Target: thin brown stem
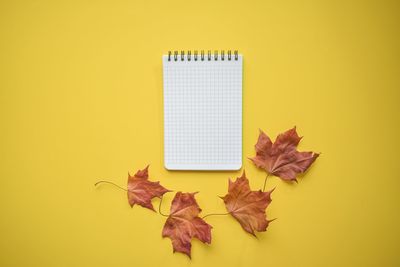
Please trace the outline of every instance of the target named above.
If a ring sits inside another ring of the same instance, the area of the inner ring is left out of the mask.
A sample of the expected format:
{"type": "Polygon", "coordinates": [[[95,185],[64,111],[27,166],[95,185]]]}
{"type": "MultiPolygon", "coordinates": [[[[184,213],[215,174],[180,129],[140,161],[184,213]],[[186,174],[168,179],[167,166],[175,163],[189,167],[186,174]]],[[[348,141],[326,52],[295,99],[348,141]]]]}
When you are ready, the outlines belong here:
{"type": "Polygon", "coordinates": [[[269,173],[268,173],[265,178],[263,188],[263,190],[261,191],[265,192],[265,190],[267,179],[270,175],[269,173]]]}
{"type": "Polygon", "coordinates": [[[159,214],[165,217],[169,217],[169,215],[164,214],[161,212],[161,208],[163,197],[164,196],[159,197],[160,199],[159,206],[158,210],[159,214]]]}
{"type": "Polygon", "coordinates": [[[216,215],[221,216],[231,214],[228,212],[226,213],[211,213],[204,216],[201,218],[203,219],[209,216],[215,216],[216,215]]]}

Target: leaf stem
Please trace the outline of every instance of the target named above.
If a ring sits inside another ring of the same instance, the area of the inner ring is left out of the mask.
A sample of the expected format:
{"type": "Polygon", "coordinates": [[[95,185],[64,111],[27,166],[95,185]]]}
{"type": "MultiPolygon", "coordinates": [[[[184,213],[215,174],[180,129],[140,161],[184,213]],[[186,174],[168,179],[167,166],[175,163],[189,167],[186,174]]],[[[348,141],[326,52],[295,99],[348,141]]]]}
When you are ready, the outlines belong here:
{"type": "Polygon", "coordinates": [[[101,181],[99,181],[94,184],[96,186],[102,183],[105,183],[110,184],[120,189],[128,192],[129,190],[126,189],[112,182],[103,180],[101,181]]]}
{"type": "MultiPolygon", "coordinates": [[[[100,185],[98,184],[106,183],[114,186],[122,190],[127,192],[131,192],[133,193],[133,192],[118,185],[112,182],[104,180],[100,181],[99,181],[94,184],[96,186],[100,185]]],[[[158,198],[160,198],[159,208],[158,209],[159,214],[165,217],[169,217],[169,215],[163,214],[161,211],[161,206],[163,197],[162,196],[158,198]]]]}
{"type": "Polygon", "coordinates": [[[161,208],[163,197],[164,196],[159,197],[160,199],[159,206],[158,210],[159,214],[165,217],[169,217],[169,215],[164,214],[161,212],[161,208]]]}
{"type": "Polygon", "coordinates": [[[263,190],[261,191],[265,192],[265,190],[267,179],[270,175],[270,173],[268,173],[265,178],[263,188],[263,190]]]}
{"type": "Polygon", "coordinates": [[[221,216],[231,214],[228,212],[226,213],[211,213],[204,216],[201,218],[203,219],[209,216],[215,216],[216,215],[221,216]]]}

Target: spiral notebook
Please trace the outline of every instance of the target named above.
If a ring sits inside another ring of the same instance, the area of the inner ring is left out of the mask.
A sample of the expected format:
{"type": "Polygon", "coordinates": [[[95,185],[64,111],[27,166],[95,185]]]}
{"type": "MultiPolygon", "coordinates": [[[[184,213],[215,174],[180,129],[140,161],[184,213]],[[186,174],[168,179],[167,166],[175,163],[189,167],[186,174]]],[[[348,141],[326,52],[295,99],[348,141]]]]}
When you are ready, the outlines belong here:
{"type": "Polygon", "coordinates": [[[169,170],[239,170],[242,165],[242,66],[243,56],[237,52],[225,51],[192,52],[176,51],[162,56],[163,66],[164,124],[164,167],[169,170]]]}

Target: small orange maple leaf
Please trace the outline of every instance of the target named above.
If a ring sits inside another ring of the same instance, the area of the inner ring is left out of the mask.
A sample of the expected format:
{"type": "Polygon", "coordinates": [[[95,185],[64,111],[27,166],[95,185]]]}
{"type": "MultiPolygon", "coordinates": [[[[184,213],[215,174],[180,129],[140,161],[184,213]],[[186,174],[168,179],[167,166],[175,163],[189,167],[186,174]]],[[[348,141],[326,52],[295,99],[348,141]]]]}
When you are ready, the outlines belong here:
{"type": "Polygon", "coordinates": [[[164,237],[168,237],[171,239],[173,247],[173,252],[180,252],[185,254],[191,258],[191,238],[198,238],[201,242],[211,244],[211,226],[205,222],[202,218],[198,217],[198,215],[201,211],[194,197],[195,193],[187,193],[177,192],[172,202],[170,210],[170,214],[167,219],[163,228],[162,235],[164,237]]]}
{"type": "Polygon", "coordinates": [[[261,232],[266,230],[270,221],[267,220],[265,210],[272,201],[271,196],[272,190],[268,192],[256,191],[250,191],[249,181],[246,177],[245,172],[243,172],[242,176],[237,178],[235,182],[232,182],[229,178],[228,194],[223,197],[222,198],[228,211],[240,224],[245,231],[255,236],[255,231],[261,232]]]}
{"type": "Polygon", "coordinates": [[[132,177],[128,172],[128,180],[127,191],[128,201],[132,208],[136,204],[149,209],[155,211],[153,206],[151,202],[152,198],[156,197],[160,197],[167,192],[171,191],[161,186],[159,182],[152,182],[148,180],[148,165],[145,169],[137,171],[137,173],[132,177]]]}

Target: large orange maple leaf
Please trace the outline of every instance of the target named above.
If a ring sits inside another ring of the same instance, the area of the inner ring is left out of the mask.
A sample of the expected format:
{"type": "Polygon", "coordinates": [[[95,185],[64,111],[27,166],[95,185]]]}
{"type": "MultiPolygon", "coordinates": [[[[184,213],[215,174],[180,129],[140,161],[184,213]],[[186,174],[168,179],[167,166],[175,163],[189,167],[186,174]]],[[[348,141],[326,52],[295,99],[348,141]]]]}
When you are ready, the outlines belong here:
{"type": "Polygon", "coordinates": [[[260,130],[260,134],[257,142],[255,146],[256,152],[256,157],[250,158],[256,166],[265,170],[269,174],[277,176],[284,180],[295,181],[298,174],[305,172],[316,159],[319,155],[318,153],[310,152],[301,152],[297,151],[297,146],[301,140],[296,131],[296,127],[295,127],[279,135],[278,136],[273,144],[271,140],[264,132],[260,130]]]}

